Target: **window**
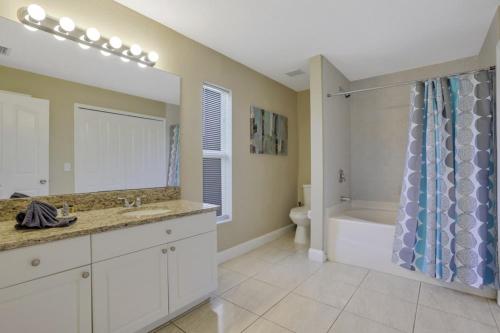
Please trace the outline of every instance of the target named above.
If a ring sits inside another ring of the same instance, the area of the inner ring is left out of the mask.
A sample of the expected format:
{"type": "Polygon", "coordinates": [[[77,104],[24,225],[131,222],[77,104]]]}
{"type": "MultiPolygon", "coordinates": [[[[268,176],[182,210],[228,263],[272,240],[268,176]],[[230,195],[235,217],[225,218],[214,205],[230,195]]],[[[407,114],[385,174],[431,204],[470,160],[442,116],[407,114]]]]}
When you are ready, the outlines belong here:
{"type": "Polygon", "coordinates": [[[203,165],[203,202],[221,206],[217,211],[217,217],[219,222],[228,221],[231,219],[231,111],[231,101],[230,92],[222,88],[204,83],[202,93],[202,114],[203,118],[202,129],[203,165]]]}

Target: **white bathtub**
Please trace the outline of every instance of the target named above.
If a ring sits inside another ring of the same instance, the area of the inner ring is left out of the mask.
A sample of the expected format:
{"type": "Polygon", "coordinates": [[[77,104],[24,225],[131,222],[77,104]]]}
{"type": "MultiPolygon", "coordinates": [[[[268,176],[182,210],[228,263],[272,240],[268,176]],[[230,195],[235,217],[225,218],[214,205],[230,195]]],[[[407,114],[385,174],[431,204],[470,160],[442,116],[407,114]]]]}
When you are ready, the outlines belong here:
{"type": "Polygon", "coordinates": [[[353,201],[351,205],[336,206],[330,209],[331,214],[326,229],[327,256],[329,260],[363,267],[429,283],[439,285],[490,298],[496,298],[496,292],[492,289],[480,290],[466,287],[460,284],[443,284],[420,273],[407,270],[391,263],[392,253],[392,248],[397,212],[397,204],[391,203],[384,203],[353,201]]]}

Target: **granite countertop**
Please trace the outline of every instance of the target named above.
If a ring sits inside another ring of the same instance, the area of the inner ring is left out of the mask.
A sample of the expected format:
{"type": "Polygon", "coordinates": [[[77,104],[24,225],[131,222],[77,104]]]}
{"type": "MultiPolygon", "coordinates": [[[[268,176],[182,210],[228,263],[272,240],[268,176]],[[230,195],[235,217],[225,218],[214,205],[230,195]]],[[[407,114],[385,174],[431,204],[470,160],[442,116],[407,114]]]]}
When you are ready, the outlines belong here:
{"type": "Polygon", "coordinates": [[[43,229],[15,230],[15,220],[0,222],[0,251],[2,251],[60,240],[68,238],[82,236],[133,226],[163,221],[170,219],[207,212],[215,211],[218,206],[182,200],[172,200],[150,204],[145,204],[140,208],[134,208],[138,210],[153,209],[167,209],[171,211],[157,215],[137,217],[125,216],[122,214],[135,209],[122,207],[78,212],[71,215],[75,215],[79,218],[76,223],[68,227],[43,229]]]}

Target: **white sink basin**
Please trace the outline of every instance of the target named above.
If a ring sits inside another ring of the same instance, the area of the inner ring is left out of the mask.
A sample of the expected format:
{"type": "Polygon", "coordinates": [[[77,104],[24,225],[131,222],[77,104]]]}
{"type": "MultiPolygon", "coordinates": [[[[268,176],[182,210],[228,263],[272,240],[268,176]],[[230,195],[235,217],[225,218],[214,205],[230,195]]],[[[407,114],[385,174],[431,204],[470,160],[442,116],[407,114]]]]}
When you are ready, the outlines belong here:
{"type": "Polygon", "coordinates": [[[122,213],[123,216],[132,217],[144,217],[158,215],[168,213],[172,210],[166,209],[145,209],[143,210],[138,210],[130,211],[122,213]]]}

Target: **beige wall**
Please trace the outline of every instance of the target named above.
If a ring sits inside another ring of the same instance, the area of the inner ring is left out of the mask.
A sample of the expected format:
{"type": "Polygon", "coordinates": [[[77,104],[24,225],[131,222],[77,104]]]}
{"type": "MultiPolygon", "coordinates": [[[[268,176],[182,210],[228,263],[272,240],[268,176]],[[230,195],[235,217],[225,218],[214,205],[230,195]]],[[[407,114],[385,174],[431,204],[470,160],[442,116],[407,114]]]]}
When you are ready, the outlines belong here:
{"type": "MultiPolygon", "coordinates": [[[[352,195],[353,199],[361,200],[376,201],[398,202],[400,193],[403,174],[407,138],[410,91],[407,85],[387,89],[353,94],[349,97],[351,122],[351,170],[350,174],[352,195]]],[[[477,58],[473,57],[449,62],[352,82],[351,89],[359,89],[389,84],[391,83],[422,79],[470,70],[478,67],[477,58]]]]}
{"type": "Polygon", "coordinates": [[[297,106],[298,128],[298,176],[297,180],[298,190],[298,200],[304,203],[302,185],[311,183],[311,160],[310,115],[310,92],[308,90],[297,93],[297,106]]]}
{"type": "Polygon", "coordinates": [[[496,61],[496,48],[497,44],[500,39],[500,7],[494,15],[491,24],[484,42],[478,57],[479,65],[483,67],[495,65],[496,61]]]}
{"type": "MultiPolygon", "coordinates": [[[[295,205],[297,198],[297,172],[298,168],[296,92],[176,32],[138,14],[110,0],[88,0],[84,1],[72,0],[38,0],[37,3],[45,8],[49,14],[59,17],[65,15],[72,17],[78,25],[86,27],[95,26],[105,35],[118,35],[127,43],[138,42],[146,50],[154,49],[161,55],[157,67],[182,76],[181,108],[181,174],[182,196],[187,199],[202,201],[201,109],[201,85],[206,81],[232,90],[233,123],[233,222],[219,225],[219,250],[225,249],[289,224],[288,211],[295,205]],[[289,150],[287,157],[249,155],[249,107],[253,104],[289,117],[289,150]]],[[[19,7],[30,4],[32,0],[1,0],[0,5],[0,15],[16,20],[16,12],[19,7]]]]}
{"type": "Polygon", "coordinates": [[[6,67],[0,65],[0,90],[3,90],[30,95],[36,98],[47,99],[50,103],[50,109],[49,124],[50,128],[49,147],[49,166],[50,194],[66,194],[74,192],[74,171],[65,172],[63,168],[64,163],[69,162],[74,167],[74,104],[78,103],[161,117],[165,117],[166,104],[164,103],[124,94],[112,91],[67,81],[6,67]]]}
{"type": "Polygon", "coordinates": [[[350,195],[349,177],[347,182],[340,184],[337,179],[337,173],[339,169],[345,170],[348,176],[350,162],[349,139],[350,119],[348,101],[343,97],[326,97],[330,93],[336,93],[340,87],[346,90],[350,89],[350,83],[342,73],[323,56],[312,57],[310,62],[311,146],[311,180],[312,184],[311,247],[315,250],[320,250],[314,254],[319,256],[325,245],[324,234],[325,224],[329,208],[340,201],[340,195],[350,195]]]}

